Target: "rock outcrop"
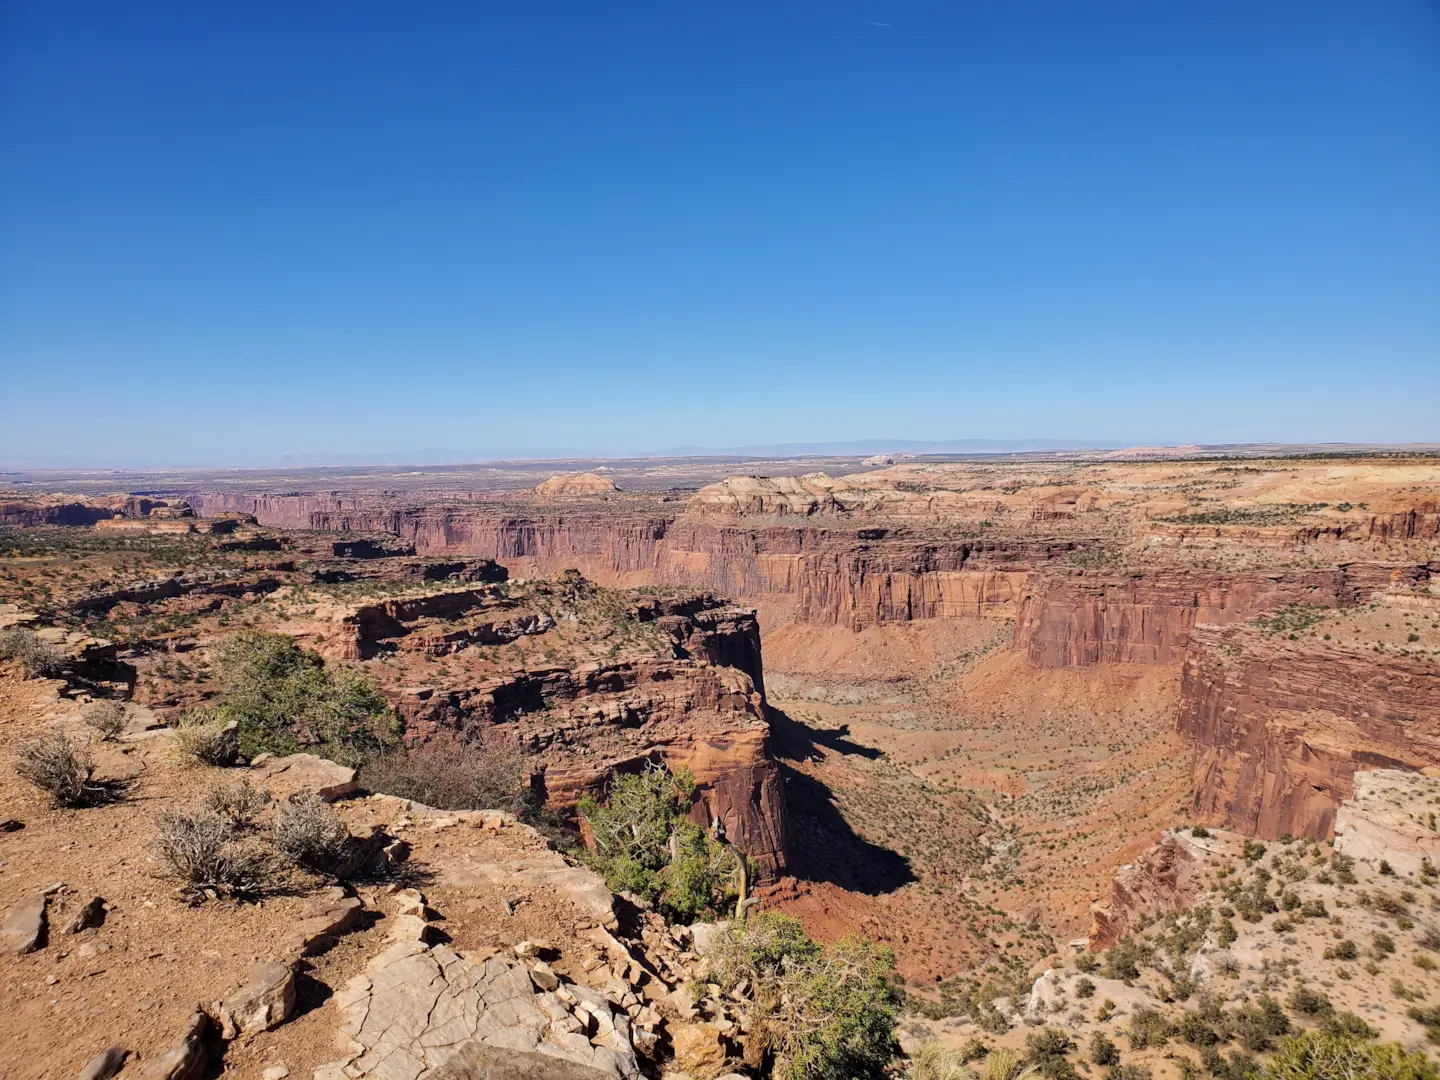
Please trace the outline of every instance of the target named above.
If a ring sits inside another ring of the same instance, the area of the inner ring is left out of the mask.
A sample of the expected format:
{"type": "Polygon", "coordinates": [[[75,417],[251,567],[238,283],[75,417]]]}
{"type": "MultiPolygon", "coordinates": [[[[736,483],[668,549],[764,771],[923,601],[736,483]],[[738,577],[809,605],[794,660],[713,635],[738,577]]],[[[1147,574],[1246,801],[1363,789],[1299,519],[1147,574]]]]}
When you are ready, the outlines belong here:
{"type": "Polygon", "coordinates": [[[1089,948],[1102,949],[1115,945],[1145,924],[1169,913],[1186,910],[1205,887],[1203,876],[1207,857],[1212,851],[1212,844],[1187,833],[1167,831],[1162,839],[1131,862],[1119,868],[1112,879],[1110,896],[1091,907],[1092,927],[1089,937],[1089,948]]]}
{"type": "Polygon", "coordinates": [[[560,474],[549,478],[536,486],[536,494],[545,497],[571,498],[615,493],[618,489],[614,481],[607,477],[593,472],[583,472],[570,474],[560,474]]]}
{"type": "Polygon", "coordinates": [[[1335,821],[1335,848],[1343,854],[1378,867],[1383,859],[1398,875],[1417,877],[1424,873],[1427,860],[1431,868],[1440,868],[1440,830],[1437,826],[1435,800],[1440,794],[1440,778],[1388,768],[1356,773],[1353,779],[1354,794],[1339,805],[1335,821]]]}
{"type": "Polygon", "coordinates": [[[1378,652],[1310,638],[1295,642],[1250,626],[1196,628],[1183,667],[1179,729],[1196,746],[1193,768],[1194,810],[1202,821],[1270,839],[1287,834],[1325,839],[1333,835],[1339,803],[1354,793],[1353,778],[1358,770],[1381,768],[1419,769],[1440,765],[1440,672],[1431,658],[1389,650],[1378,652]]]}

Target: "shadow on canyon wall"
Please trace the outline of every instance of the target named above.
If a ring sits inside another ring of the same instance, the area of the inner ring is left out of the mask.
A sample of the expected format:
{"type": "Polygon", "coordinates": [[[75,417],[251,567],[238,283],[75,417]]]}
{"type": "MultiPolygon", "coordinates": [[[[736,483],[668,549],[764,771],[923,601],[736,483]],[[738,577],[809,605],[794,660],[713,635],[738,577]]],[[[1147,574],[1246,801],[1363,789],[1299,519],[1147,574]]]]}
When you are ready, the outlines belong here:
{"type": "Polygon", "coordinates": [[[829,882],[850,891],[873,895],[886,894],[918,880],[905,856],[857,835],[842,815],[829,786],[795,766],[820,758],[817,746],[844,756],[856,756],[874,760],[880,752],[849,740],[847,726],[828,730],[811,728],[771,706],[769,716],[784,789],[789,826],[789,873],[802,880],[829,882]]]}

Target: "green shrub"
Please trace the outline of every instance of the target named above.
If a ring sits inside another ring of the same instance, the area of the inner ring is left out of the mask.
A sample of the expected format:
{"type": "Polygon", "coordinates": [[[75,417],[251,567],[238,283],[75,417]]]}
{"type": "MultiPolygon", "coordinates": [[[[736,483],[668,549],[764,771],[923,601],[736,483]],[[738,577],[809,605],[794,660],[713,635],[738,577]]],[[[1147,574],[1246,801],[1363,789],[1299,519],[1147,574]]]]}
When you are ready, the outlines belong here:
{"type": "Polygon", "coordinates": [[[1046,1028],[1026,1036],[1026,1064],[1034,1067],[1037,1073],[1052,1080],[1070,1080],[1078,1075],[1067,1055],[1076,1048],[1074,1041],[1065,1033],[1056,1029],[1046,1028]]]}
{"type": "Polygon", "coordinates": [[[1291,1024],[1283,1009],[1277,1001],[1267,995],[1261,995],[1256,1003],[1244,1005],[1229,1014],[1230,1026],[1234,1035],[1245,1049],[1253,1053],[1261,1053],[1273,1048],[1275,1038],[1291,1033],[1291,1024]]]}
{"type": "Polygon", "coordinates": [[[1089,1049],[1090,1059],[1094,1064],[1101,1066],[1112,1066],[1120,1064],[1120,1054],[1117,1045],[1102,1032],[1096,1030],[1091,1037],[1089,1049]]]}
{"type": "Polygon", "coordinates": [[[1351,961],[1357,959],[1359,954],[1358,947],[1352,939],[1342,939],[1332,946],[1326,948],[1323,953],[1323,958],[1351,961]]]}
{"type": "Polygon", "coordinates": [[[214,713],[220,721],[236,720],[239,752],[250,758],[265,752],[283,755],[306,749],[345,765],[358,766],[395,744],[399,731],[399,720],[372,681],[361,673],[345,668],[329,669],[317,653],[302,649],[287,635],[250,630],[229,637],[214,651],[213,664],[219,691],[214,713]]]}
{"type": "Polygon", "coordinates": [[[1153,955],[1153,951],[1149,946],[1131,939],[1126,939],[1108,950],[1102,972],[1104,977],[1123,980],[1131,980],[1139,977],[1141,964],[1148,963],[1153,955]]]}
{"type": "Polygon", "coordinates": [[[588,796],[578,806],[594,844],[587,860],[603,875],[612,891],[630,893],[658,907],[672,921],[692,921],[698,917],[726,913],[735,903],[741,869],[735,854],[687,818],[695,786],[692,775],[683,768],[673,773],[661,766],[650,766],[636,774],[615,775],[603,806],[588,796]]]}
{"type": "Polygon", "coordinates": [[[1351,1077],[1366,1080],[1436,1080],[1440,1073],[1421,1050],[1407,1051],[1397,1043],[1379,1043],[1355,1037],[1314,1030],[1286,1039],[1279,1047],[1264,1073],[1265,1080],[1346,1080],[1351,1077]]]}
{"type": "Polygon", "coordinates": [[[717,981],[728,990],[748,980],[754,1005],[752,1035],[775,1056],[775,1075],[792,1080],[843,1080],[880,1075],[898,1050],[894,1030],[900,997],[894,985],[894,955],[857,938],[848,938],[825,950],[804,934],[797,919],[767,912],[745,922],[733,921],[717,939],[711,954],[717,981]]]}
{"type": "Polygon", "coordinates": [[[1151,1007],[1139,1005],[1132,1014],[1128,1034],[1132,1049],[1139,1050],[1166,1045],[1173,1029],[1163,1013],[1151,1007]]]}
{"type": "Polygon", "coordinates": [[[1286,1003],[1291,1011],[1314,1017],[1327,1015],[1333,1012],[1333,1007],[1326,995],[1300,984],[1291,992],[1286,1003]]]}
{"type": "Polygon", "coordinates": [[[1247,839],[1243,844],[1242,853],[1244,859],[1249,862],[1256,862],[1266,855],[1266,846],[1259,841],[1247,839]]]}
{"type": "Polygon", "coordinates": [[[1331,1014],[1322,1026],[1322,1030],[1330,1034],[1357,1037],[1370,1039],[1378,1038],[1379,1032],[1357,1015],[1348,1011],[1339,1011],[1331,1014]]]}
{"type": "Polygon", "coordinates": [[[1094,994],[1096,989],[1096,985],[1092,980],[1087,977],[1081,977],[1074,985],[1074,990],[1076,997],[1083,1000],[1091,998],[1094,994]]]}

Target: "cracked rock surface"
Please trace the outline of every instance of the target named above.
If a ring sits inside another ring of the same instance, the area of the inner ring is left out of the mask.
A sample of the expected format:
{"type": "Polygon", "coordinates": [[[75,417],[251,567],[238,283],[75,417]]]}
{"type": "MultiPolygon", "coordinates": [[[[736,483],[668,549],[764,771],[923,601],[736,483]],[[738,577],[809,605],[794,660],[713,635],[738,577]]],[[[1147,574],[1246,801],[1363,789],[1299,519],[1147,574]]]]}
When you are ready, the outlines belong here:
{"type": "Polygon", "coordinates": [[[639,1078],[640,1073],[631,1047],[628,1018],[595,992],[579,986],[560,986],[557,992],[538,991],[524,965],[502,956],[472,962],[444,944],[428,947],[420,941],[402,940],[392,944],[368,962],[365,972],[351,980],[335,997],[349,1056],[317,1069],[316,1080],[439,1080],[482,1062],[499,1066],[508,1062],[507,1070],[496,1075],[556,1075],[588,1080],[639,1078]]]}

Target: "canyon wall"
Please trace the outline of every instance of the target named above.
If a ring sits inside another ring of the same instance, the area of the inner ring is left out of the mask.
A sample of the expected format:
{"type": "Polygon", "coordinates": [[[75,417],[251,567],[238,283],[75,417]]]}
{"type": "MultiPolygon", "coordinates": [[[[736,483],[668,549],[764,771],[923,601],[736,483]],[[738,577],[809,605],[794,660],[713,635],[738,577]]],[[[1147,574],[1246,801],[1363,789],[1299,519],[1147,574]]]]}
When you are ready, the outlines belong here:
{"type": "Polygon", "coordinates": [[[1253,627],[1201,627],[1194,630],[1183,666],[1179,730],[1196,744],[1193,772],[1194,810],[1201,821],[1269,839],[1285,835],[1325,838],[1332,835],[1339,803],[1352,795],[1355,771],[1373,768],[1419,769],[1440,764],[1440,673],[1433,661],[1417,654],[1377,653],[1310,639],[1293,642],[1280,635],[1266,636],[1253,627]]]}
{"type": "Polygon", "coordinates": [[[203,495],[189,499],[197,514],[250,513],[263,525],[302,529],[389,532],[411,543],[420,554],[462,554],[498,560],[519,574],[549,574],[572,566],[601,584],[648,583],[701,587],[751,602],[784,601],[800,622],[861,628],[883,622],[949,617],[1014,618],[1030,572],[1082,546],[1084,541],[1017,538],[996,539],[914,534],[911,530],[728,519],[711,514],[677,516],[663,512],[656,501],[641,502],[628,512],[614,506],[515,513],[513,508],[481,505],[388,507],[366,499],[302,495],[261,496],[203,495]]]}
{"type": "Polygon", "coordinates": [[[1429,577],[1426,567],[1355,563],[1331,568],[1229,572],[1182,568],[1149,568],[1126,572],[1083,570],[1052,570],[1031,576],[1020,602],[1013,644],[1037,667],[1055,668],[1110,663],[1180,664],[1193,631],[1198,624],[1228,625],[1249,620],[1262,613],[1290,605],[1332,608],[1362,603],[1397,581],[1429,577]]]}

